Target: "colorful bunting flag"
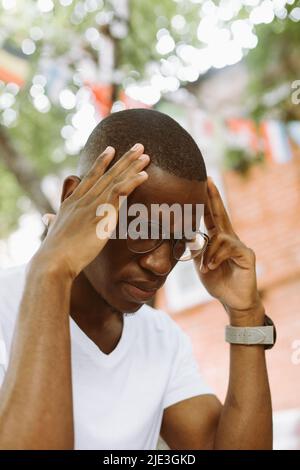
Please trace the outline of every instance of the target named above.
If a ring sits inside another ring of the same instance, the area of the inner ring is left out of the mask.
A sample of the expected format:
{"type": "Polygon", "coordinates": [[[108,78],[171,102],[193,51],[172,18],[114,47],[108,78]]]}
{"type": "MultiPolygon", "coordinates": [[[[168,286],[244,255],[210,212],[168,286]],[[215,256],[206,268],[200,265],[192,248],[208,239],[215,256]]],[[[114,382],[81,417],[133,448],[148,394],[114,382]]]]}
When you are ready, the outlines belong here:
{"type": "Polygon", "coordinates": [[[249,119],[239,118],[234,119],[232,118],[227,120],[228,130],[231,135],[231,138],[233,145],[235,142],[236,146],[242,147],[249,151],[249,153],[254,155],[258,152],[259,148],[259,139],[255,122],[249,119]]]}
{"type": "Polygon", "coordinates": [[[112,105],[112,98],[113,86],[110,84],[94,84],[86,82],[85,84],[92,90],[93,96],[97,107],[101,117],[105,117],[110,113],[112,105]]]}
{"type": "Polygon", "coordinates": [[[24,85],[29,74],[30,68],[29,63],[26,56],[19,50],[7,45],[5,45],[0,51],[0,80],[1,80],[7,83],[11,82],[16,84],[20,87],[24,85]]]}
{"type": "Polygon", "coordinates": [[[120,95],[120,101],[122,101],[125,105],[126,109],[137,108],[143,108],[150,109],[151,107],[151,106],[134,99],[130,97],[126,94],[124,90],[121,90],[120,95]]]}
{"type": "Polygon", "coordinates": [[[291,144],[295,149],[300,150],[300,121],[291,121],[286,124],[286,126],[287,130],[289,138],[290,138],[291,144]]]}
{"type": "Polygon", "coordinates": [[[263,138],[264,146],[264,152],[267,159],[274,162],[282,164],[288,161],[292,158],[292,152],[288,137],[286,128],[283,122],[275,120],[269,120],[261,123],[261,133],[263,138]]]}

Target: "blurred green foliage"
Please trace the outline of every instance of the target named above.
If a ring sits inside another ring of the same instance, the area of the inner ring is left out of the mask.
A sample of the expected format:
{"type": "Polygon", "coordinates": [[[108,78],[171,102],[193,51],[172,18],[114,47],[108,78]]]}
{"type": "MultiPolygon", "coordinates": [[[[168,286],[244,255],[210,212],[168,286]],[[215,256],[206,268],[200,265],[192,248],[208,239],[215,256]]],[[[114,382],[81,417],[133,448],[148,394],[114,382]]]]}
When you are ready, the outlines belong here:
{"type": "Polygon", "coordinates": [[[0,233],[2,237],[4,237],[9,234],[12,229],[16,228],[18,219],[22,213],[22,209],[18,203],[21,199],[24,194],[17,182],[13,174],[8,171],[0,162],[0,215],[1,213],[0,222],[0,233]]]}
{"type": "MultiPolygon", "coordinates": [[[[246,63],[248,67],[249,77],[249,87],[248,92],[252,101],[252,116],[257,120],[268,117],[273,117],[284,120],[300,120],[300,106],[296,106],[292,103],[291,98],[292,90],[291,85],[293,81],[300,79],[300,62],[299,58],[300,44],[300,24],[288,18],[284,19],[275,18],[271,24],[262,24],[257,26],[256,31],[258,38],[258,47],[249,51],[246,57],[246,63]]],[[[295,5],[285,5],[289,12],[295,5]]]]}
{"type": "MultiPolygon", "coordinates": [[[[205,14],[204,4],[190,0],[128,0],[129,17],[124,19],[120,12],[120,2],[113,0],[74,0],[67,6],[62,6],[59,1],[54,2],[54,7],[52,11],[40,13],[37,8],[38,1],[32,0],[17,0],[17,7],[13,13],[0,6],[0,50],[7,42],[20,49],[22,41],[30,36],[34,27],[42,32],[41,37],[34,40],[36,50],[27,59],[30,66],[30,73],[25,86],[21,88],[12,107],[17,112],[17,118],[14,123],[5,128],[10,141],[24,160],[33,163],[37,180],[50,173],[58,174],[65,167],[75,167],[76,155],[69,155],[60,130],[66,125],[70,125],[75,111],[62,108],[57,100],[50,96],[51,107],[48,112],[39,112],[34,105],[30,92],[33,77],[40,72],[41,63],[46,59],[67,64],[70,74],[66,84],[67,88],[76,94],[82,85],[79,80],[73,80],[74,73],[78,70],[80,59],[78,51],[93,61],[100,72],[102,65],[97,49],[87,40],[86,33],[88,28],[96,28],[101,34],[110,38],[115,47],[112,83],[117,91],[130,82],[137,83],[149,78],[149,65],[160,65],[169,55],[160,55],[157,50],[157,32],[164,28],[168,30],[177,45],[188,44],[200,48],[205,46],[197,38],[197,30],[200,20],[205,14]],[[175,28],[172,20],[175,15],[181,15],[186,22],[182,28],[175,28]],[[115,33],[118,22],[123,28],[123,34],[115,33]]],[[[282,20],[276,19],[270,24],[257,25],[255,29],[259,39],[258,47],[247,53],[246,61],[249,67],[250,83],[250,95],[253,101],[252,114],[257,119],[269,113],[270,109],[264,102],[265,93],[300,77],[298,54],[300,38],[299,23],[288,19],[282,20]]],[[[21,198],[27,190],[20,188],[15,177],[1,162],[1,145],[0,148],[0,206],[1,212],[0,237],[4,237],[15,228],[22,210],[21,198]]],[[[271,107],[273,113],[275,108],[282,117],[295,116],[296,111],[290,105],[290,95],[271,107]]],[[[240,18],[248,18],[252,7],[242,5],[231,20],[221,22],[222,27],[230,26],[230,22],[240,18]]],[[[5,83],[0,86],[0,95],[5,92],[5,83]]],[[[292,5],[286,5],[289,12],[300,0],[292,5]]],[[[220,5],[220,1],[216,1],[209,4],[220,5]]],[[[176,48],[170,54],[176,55],[176,48]]],[[[185,87],[185,81],[180,84],[185,87]]]]}

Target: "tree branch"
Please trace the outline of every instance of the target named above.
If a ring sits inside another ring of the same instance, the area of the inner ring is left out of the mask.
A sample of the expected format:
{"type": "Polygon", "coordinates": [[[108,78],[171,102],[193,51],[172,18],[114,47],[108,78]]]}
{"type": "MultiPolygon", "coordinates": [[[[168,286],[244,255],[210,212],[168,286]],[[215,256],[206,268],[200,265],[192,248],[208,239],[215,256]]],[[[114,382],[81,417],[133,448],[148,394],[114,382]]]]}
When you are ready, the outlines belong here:
{"type": "Polygon", "coordinates": [[[48,199],[42,191],[40,185],[40,180],[31,161],[26,157],[18,152],[16,148],[14,147],[8,134],[5,130],[3,126],[0,126],[0,157],[10,172],[14,175],[20,186],[29,197],[40,213],[50,212],[54,212],[54,209],[48,199]]]}

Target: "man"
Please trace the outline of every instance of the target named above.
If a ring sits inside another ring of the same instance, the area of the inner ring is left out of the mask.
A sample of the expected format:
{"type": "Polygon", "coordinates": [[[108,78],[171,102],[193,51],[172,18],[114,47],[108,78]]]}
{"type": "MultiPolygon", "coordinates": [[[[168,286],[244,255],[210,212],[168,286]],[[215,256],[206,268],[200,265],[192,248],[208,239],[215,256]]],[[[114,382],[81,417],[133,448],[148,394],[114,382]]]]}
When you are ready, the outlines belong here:
{"type": "Polygon", "coordinates": [[[265,310],[257,291],[254,253],[238,237],[233,229],[217,188],[207,176],[201,152],[189,134],[170,117],[153,110],[129,110],[110,115],[95,128],[86,145],[79,161],[78,176],[70,175],[64,182],[60,209],[51,224],[46,238],[28,266],[2,272],[1,277],[0,321],[6,348],[10,353],[10,361],[0,393],[0,447],[6,449],[154,449],[160,433],[171,449],[267,449],[272,447],[271,403],[263,344],[244,344],[242,339],[230,345],[230,373],[227,397],[223,406],[201,377],[192,353],[190,340],[167,314],[144,305],[163,284],[179,258],[175,247],[185,248],[185,240],[174,240],[175,220],[171,222],[171,239],[162,239],[150,249],[140,250],[128,239],[96,236],[99,219],[97,209],[107,203],[118,209],[119,196],[127,196],[130,204],[141,203],[149,208],[154,204],[205,205],[205,224],[211,240],[206,250],[194,258],[195,267],[199,274],[199,279],[210,293],[222,303],[233,327],[252,327],[254,332],[265,327],[265,310]]]}

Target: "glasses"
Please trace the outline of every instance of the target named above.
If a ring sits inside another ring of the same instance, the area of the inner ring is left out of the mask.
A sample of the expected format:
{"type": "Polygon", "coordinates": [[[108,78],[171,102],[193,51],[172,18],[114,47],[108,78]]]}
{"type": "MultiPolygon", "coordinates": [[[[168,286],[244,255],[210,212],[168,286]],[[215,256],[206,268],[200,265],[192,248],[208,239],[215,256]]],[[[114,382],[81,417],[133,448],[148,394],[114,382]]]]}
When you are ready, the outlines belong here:
{"type": "Polygon", "coordinates": [[[142,232],[140,230],[137,238],[131,238],[127,232],[127,246],[130,251],[137,254],[144,254],[153,251],[161,245],[164,241],[169,240],[172,244],[172,254],[176,261],[188,261],[204,253],[209,243],[209,236],[205,233],[198,230],[193,233],[193,238],[189,239],[183,238],[179,239],[167,238],[165,234],[161,232],[161,228],[157,233],[158,228],[156,224],[149,223],[147,229],[142,232]],[[155,238],[151,238],[151,234],[156,234],[155,238]]]}

